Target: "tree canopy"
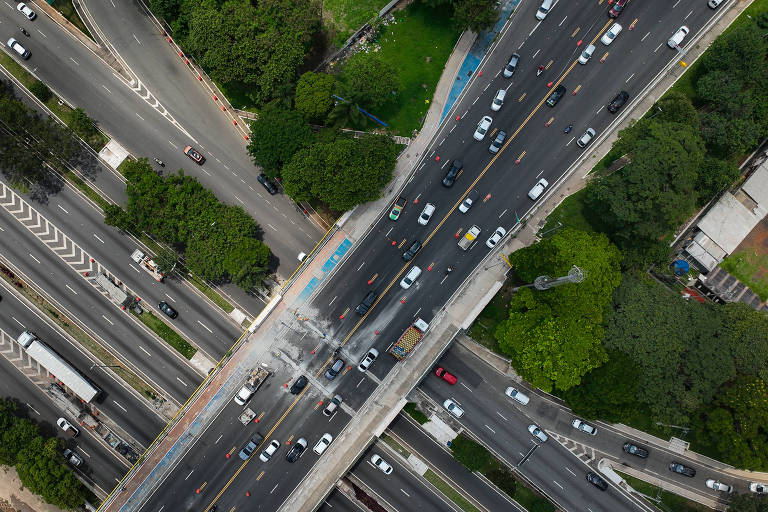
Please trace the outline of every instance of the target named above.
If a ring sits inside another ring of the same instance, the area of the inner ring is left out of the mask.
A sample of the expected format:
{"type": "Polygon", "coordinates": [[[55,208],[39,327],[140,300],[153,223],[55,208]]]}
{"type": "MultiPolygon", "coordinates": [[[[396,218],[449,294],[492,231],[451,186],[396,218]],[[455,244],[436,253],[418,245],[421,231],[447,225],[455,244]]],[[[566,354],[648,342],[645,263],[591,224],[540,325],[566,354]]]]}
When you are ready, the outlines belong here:
{"type": "Polygon", "coordinates": [[[383,60],[377,55],[373,53],[358,52],[349,59],[343,68],[342,77],[345,100],[360,104],[365,108],[372,108],[381,106],[393,100],[399,89],[399,75],[396,68],[383,60]]]}
{"type": "Polygon", "coordinates": [[[251,122],[251,135],[247,149],[254,163],[263,169],[264,173],[271,177],[279,177],[282,166],[291,159],[298,150],[310,144],[314,138],[311,128],[299,112],[287,109],[278,105],[273,105],[260,112],[258,119],[251,122]]]}
{"type": "Polygon", "coordinates": [[[336,78],[332,75],[321,73],[315,73],[310,71],[303,74],[299,79],[296,89],[294,104],[296,110],[302,113],[309,122],[321,122],[334,106],[334,99],[332,96],[337,86],[336,78]]]}
{"type": "Polygon", "coordinates": [[[604,235],[565,228],[551,237],[509,255],[517,277],[529,283],[542,274],[556,277],[565,276],[576,264],[584,275],[583,282],[566,284],[543,291],[523,288],[516,291],[511,300],[509,319],[499,325],[495,334],[501,350],[511,358],[513,367],[525,378],[537,387],[549,391],[556,387],[564,391],[580,383],[581,377],[606,361],[607,357],[601,344],[604,337],[603,314],[610,301],[612,291],[620,283],[620,253],[604,235]]]}

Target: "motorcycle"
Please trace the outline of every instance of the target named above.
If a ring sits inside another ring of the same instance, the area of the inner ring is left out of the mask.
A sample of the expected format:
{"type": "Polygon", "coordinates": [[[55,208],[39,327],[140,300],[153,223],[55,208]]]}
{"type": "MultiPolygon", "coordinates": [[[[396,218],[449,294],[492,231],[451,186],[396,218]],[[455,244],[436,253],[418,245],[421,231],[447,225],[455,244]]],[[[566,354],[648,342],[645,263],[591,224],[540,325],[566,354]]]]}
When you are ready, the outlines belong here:
{"type": "Polygon", "coordinates": [[[543,67],[545,66],[539,66],[539,67],[536,74],[538,76],[542,74],[545,68],[543,67]]]}
{"type": "Polygon", "coordinates": [[[153,158],[156,163],[162,167],[166,167],[165,166],[164,162],[160,160],[157,158],[153,158]]]}
{"type": "Polygon", "coordinates": [[[19,26],[19,29],[25,36],[30,37],[30,34],[24,28],[19,26]]]}
{"type": "Polygon", "coordinates": [[[564,133],[568,134],[566,133],[568,133],[572,130],[573,126],[574,125],[570,124],[565,128],[564,133]]]}
{"type": "Polygon", "coordinates": [[[445,271],[447,273],[445,274],[450,274],[453,270],[453,268],[449,266],[450,267],[447,267],[445,271]]]}

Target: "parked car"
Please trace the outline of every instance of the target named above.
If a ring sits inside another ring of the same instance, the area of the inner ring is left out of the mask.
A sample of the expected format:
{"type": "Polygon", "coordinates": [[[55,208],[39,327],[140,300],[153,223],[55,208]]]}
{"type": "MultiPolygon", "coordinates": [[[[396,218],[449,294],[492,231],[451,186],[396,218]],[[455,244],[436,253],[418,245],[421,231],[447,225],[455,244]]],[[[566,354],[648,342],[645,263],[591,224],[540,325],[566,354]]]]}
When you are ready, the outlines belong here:
{"type": "Polygon", "coordinates": [[[695,477],[696,473],[695,469],[686,466],[677,462],[672,461],[669,465],[669,470],[676,473],[689,477],[695,477]]]}
{"type": "Polygon", "coordinates": [[[506,93],[506,89],[499,89],[496,94],[492,102],[491,107],[491,111],[499,111],[503,105],[506,93]]]}
{"type": "Polygon", "coordinates": [[[507,387],[505,391],[505,395],[511,398],[516,401],[522,405],[527,405],[530,400],[528,396],[522,393],[513,387],[507,387]]]}
{"type": "Polygon", "coordinates": [[[577,141],[577,145],[582,148],[585,148],[592,140],[596,134],[595,130],[590,127],[585,132],[577,141]]]}
{"type": "Polygon", "coordinates": [[[444,406],[451,414],[457,418],[461,418],[464,414],[464,410],[456,403],[450,399],[446,399],[443,404],[444,406]]]}
{"type": "Polygon", "coordinates": [[[726,0],[711,0],[708,2],[708,6],[713,9],[715,9],[726,0]]]}
{"type": "Polygon", "coordinates": [[[566,91],[566,87],[561,84],[556,87],[554,91],[550,94],[546,101],[546,104],[551,107],[554,107],[561,99],[564,95],[566,91]]]}
{"type": "Polygon", "coordinates": [[[158,302],[158,308],[171,319],[174,319],[178,317],[178,312],[173,308],[165,301],[158,302]]]}
{"type": "Polygon", "coordinates": [[[403,253],[402,257],[403,261],[410,261],[419,252],[422,247],[422,243],[419,241],[414,241],[410,246],[407,251],[403,253]]]}
{"type": "Polygon", "coordinates": [[[503,76],[506,78],[510,78],[513,74],[518,64],[520,57],[518,53],[513,53],[508,63],[505,67],[503,71],[503,76]]]}
{"type": "Polygon", "coordinates": [[[603,491],[607,490],[608,486],[607,482],[601,477],[597,473],[589,471],[586,476],[587,481],[596,487],[603,491]]]}
{"type": "Polygon", "coordinates": [[[499,130],[496,135],[493,141],[489,147],[489,153],[496,154],[500,149],[502,147],[507,135],[507,133],[503,130],[499,130]]]}
{"type": "Polygon", "coordinates": [[[501,239],[506,234],[506,230],[502,227],[497,227],[494,233],[486,242],[486,246],[492,249],[501,239]]]}
{"type": "Polygon", "coordinates": [[[530,191],[529,190],[528,196],[530,199],[535,201],[544,191],[548,184],[547,180],[542,177],[530,191]]]}
{"type": "Polygon", "coordinates": [[[20,57],[25,60],[29,58],[30,52],[23,47],[15,38],[10,38],[7,42],[7,46],[16,53],[20,57]]]}
{"type": "Polygon", "coordinates": [[[459,206],[458,210],[462,213],[466,213],[477,200],[480,196],[480,192],[476,189],[472,189],[466,196],[463,202],[459,206]]]}
{"type": "Polygon", "coordinates": [[[186,146],[184,150],[184,154],[186,155],[195,162],[200,165],[201,165],[205,162],[205,158],[195,149],[191,146],[186,146]]]}
{"type": "Polygon", "coordinates": [[[716,491],[731,493],[733,492],[733,487],[713,479],[707,479],[705,483],[706,486],[716,491]]]}
{"type": "Polygon", "coordinates": [[[266,174],[260,173],[257,177],[257,181],[267,190],[269,194],[274,195],[278,193],[278,190],[276,186],[269,178],[266,174]]]}
{"type": "Polygon", "coordinates": [[[667,43],[669,47],[674,49],[680,45],[689,32],[689,28],[686,26],[681,26],[672,36],[667,43]]]}
{"type": "Polygon", "coordinates": [[[78,467],[82,465],[84,461],[82,457],[71,449],[65,449],[63,453],[65,461],[74,467],[78,467]]]}
{"type": "Polygon", "coordinates": [[[751,482],[749,486],[749,490],[754,493],[759,494],[768,494],[768,485],[761,483],[755,482],[751,482]]]}
{"type": "Polygon", "coordinates": [[[289,451],[286,456],[286,460],[290,463],[296,462],[301,456],[304,452],[307,446],[307,441],[303,438],[299,438],[294,445],[289,451]]]}
{"type": "Polygon", "coordinates": [[[579,64],[585,65],[591,58],[596,48],[594,44],[589,44],[585,49],[580,56],[578,60],[579,64]]]}
{"type": "Polygon", "coordinates": [[[79,429],[63,417],[59,417],[57,421],[59,428],[67,434],[72,437],[77,437],[79,434],[79,429]]]}
{"type": "Polygon", "coordinates": [[[248,460],[261,443],[263,442],[264,438],[260,433],[256,433],[251,437],[239,453],[239,457],[243,460],[248,460]]]}
{"type": "Polygon", "coordinates": [[[648,450],[639,446],[628,441],[628,442],[624,443],[623,447],[623,451],[629,454],[636,456],[640,458],[647,458],[649,454],[648,450]]]}
{"type": "Polygon", "coordinates": [[[27,19],[31,21],[36,18],[36,13],[23,2],[19,2],[17,5],[17,10],[24,15],[27,19]]]}
{"type": "Polygon", "coordinates": [[[280,442],[274,439],[273,439],[265,449],[260,453],[259,459],[264,462],[268,462],[275,453],[280,447],[280,442]]]}
{"type": "Polygon", "coordinates": [[[609,29],[609,30],[605,32],[601,39],[602,44],[606,45],[610,45],[622,30],[622,26],[618,23],[614,23],[609,29]]]}
{"type": "Polygon", "coordinates": [[[436,208],[434,204],[430,203],[427,203],[421,213],[417,222],[421,225],[427,225],[431,217],[434,213],[436,208]]]}
{"type": "Polygon", "coordinates": [[[390,213],[389,218],[394,221],[398,220],[399,217],[403,209],[407,202],[406,198],[401,196],[396,200],[390,213]]]}
{"type": "Polygon", "coordinates": [[[383,472],[388,475],[392,473],[393,469],[391,465],[384,460],[380,455],[374,454],[370,459],[372,464],[383,472]]]}
{"type": "Polygon", "coordinates": [[[419,266],[413,266],[406,275],[401,279],[400,284],[401,288],[405,289],[409,289],[414,282],[418,279],[422,272],[419,266]]]}
{"type": "Polygon", "coordinates": [[[625,91],[620,91],[617,95],[609,104],[607,108],[610,113],[615,113],[626,103],[629,98],[629,94],[625,91]]]}
{"type": "Polygon", "coordinates": [[[313,449],[316,454],[321,455],[328,447],[333,440],[333,436],[329,433],[325,433],[317,443],[313,449]]]}
{"type": "Polygon", "coordinates": [[[308,382],[308,378],[305,376],[300,376],[293,384],[290,389],[291,394],[297,395],[307,386],[308,382]]]}
{"type": "Polygon", "coordinates": [[[597,428],[590,424],[585,422],[579,418],[575,418],[572,423],[573,427],[581,431],[590,435],[597,435],[597,428]]]}
{"type": "Polygon", "coordinates": [[[449,170],[444,177],[442,181],[443,186],[447,187],[451,187],[455,182],[459,174],[463,168],[463,164],[461,160],[453,160],[453,161],[449,170]]]}
{"type": "Polygon", "coordinates": [[[609,10],[608,14],[611,18],[615,18],[619,17],[628,1],[629,0],[617,0],[609,10]]]}
{"type": "Polygon", "coordinates": [[[474,133],[473,138],[478,141],[482,141],[485,135],[490,127],[492,123],[492,118],[489,116],[484,116],[478,124],[474,133]]]}
{"type": "Polygon", "coordinates": [[[530,434],[538,439],[542,442],[547,442],[548,437],[536,424],[532,424],[527,428],[530,434]]]}
{"type": "Polygon", "coordinates": [[[361,361],[358,366],[358,370],[362,372],[366,372],[379,355],[378,350],[372,347],[369,350],[361,361]]]}
{"type": "Polygon", "coordinates": [[[457,377],[446,370],[442,367],[438,367],[435,372],[435,375],[439,378],[447,382],[451,385],[455,385],[457,382],[457,377]]]}

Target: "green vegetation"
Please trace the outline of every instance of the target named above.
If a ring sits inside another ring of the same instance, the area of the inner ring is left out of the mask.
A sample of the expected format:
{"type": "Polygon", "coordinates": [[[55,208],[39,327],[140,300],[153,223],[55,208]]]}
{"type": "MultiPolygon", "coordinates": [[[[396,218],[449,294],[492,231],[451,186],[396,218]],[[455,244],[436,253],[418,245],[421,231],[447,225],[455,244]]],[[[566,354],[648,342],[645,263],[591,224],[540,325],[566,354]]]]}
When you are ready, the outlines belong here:
{"type": "Polygon", "coordinates": [[[143,313],[139,314],[130,308],[132,314],[186,358],[191,359],[198,350],[185,340],[176,332],[146,308],[143,313]]]}
{"type": "Polygon", "coordinates": [[[168,245],[185,257],[187,269],[205,279],[215,282],[232,282],[245,290],[260,288],[268,274],[271,255],[268,247],[260,240],[261,230],[255,222],[241,207],[225,205],[195,179],[181,173],[164,177],[157,174],[144,158],[136,162],[128,162],[125,167],[128,203],[126,212],[117,205],[111,205],[105,209],[105,222],[118,228],[136,232],[143,231],[152,237],[168,245]]]}
{"type": "Polygon", "coordinates": [[[736,494],[731,500],[728,507],[728,512],[768,512],[768,496],[764,495],[758,495],[751,493],[744,494],[736,494]]]}
{"type": "Polygon", "coordinates": [[[473,505],[450,484],[446,482],[430,469],[428,469],[424,475],[425,478],[449,499],[466,512],[481,512],[478,508],[473,505]]]}
{"type": "Polygon", "coordinates": [[[55,1],[50,2],[56,10],[57,10],[71,23],[80,31],[92,40],[94,39],[80,17],[72,2],[64,0],[55,1]]]}
{"type": "Polygon", "coordinates": [[[328,29],[332,30],[333,44],[337,47],[341,47],[347,39],[366,23],[376,17],[379,11],[388,3],[387,0],[324,0],[323,5],[323,11],[329,15],[324,17],[324,23],[328,29]]]}
{"type": "Polygon", "coordinates": [[[485,447],[464,435],[460,433],[451,443],[451,450],[453,457],[470,471],[481,473],[510,497],[514,499],[530,512],[554,512],[555,508],[546,498],[526,486],[525,482],[518,479],[512,471],[493,456],[485,447]]]}
{"type": "Polygon", "coordinates": [[[14,466],[22,484],[32,492],[40,496],[48,503],[64,509],[74,509],[83,505],[88,492],[67,466],[61,453],[64,447],[64,441],[55,437],[43,437],[37,424],[29,419],[22,417],[22,412],[16,403],[6,399],[0,399],[0,428],[4,434],[0,438],[0,464],[14,466]]]}
{"type": "Polygon", "coordinates": [[[250,141],[247,147],[249,153],[254,163],[262,168],[264,173],[273,178],[280,176],[280,169],[301,149],[311,144],[314,140],[314,135],[309,125],[300,112],[288,109],[278,104],[273,104],[261,111],[258,119],[250,123],[251,130],[250,141]]]}
{"type": "Polygon", "coordinates": [[[386,434],[381,435],[381,440],[383,441],[402,456],[407,459],[410,455],[410,452],[393,438],[386,434]]]}
{"type": "Polygon", "coordinates": [[[512,296],[511,285],[508,281],[478,316],[471,327],[468,332],[469,336],[490,350],[500,354],[502,351],[495,336],[498,325],[506,321],[509,317],[509,306],[512,296]]]}
{"type": "Polygon", "coordinates": [[[631,487],[643,494],[650,497],[655,505],[664,512],[710,512],[712,509],[703,505],[667,491],[644,481],[631,476],[620,473],[631,487]]]}
{"type": "Polygon", "coordinates": [[[81,138],[88,143],[96,152],[100,151],[107,142],[105,137],[97,128],[93,120],[87,115],[83,109],[78,107],[70,111],[66,121],[68,126],[81,138]]]}
{"type": "Polygon", "coordinates": [[[731,254],[719,265],[725,270],[732,274],[756,293],[760,296],[761,300],[765,301],[768,297],[768,268],[768,254],[759,253],[756,251],[742,251],[731,254]]]}
{"type": "Polygon", "coordinates": [[[422,425],[428,422],[430,420],[424,413],[417,409],[417,404],[413,402],[408,402],[402,409],[407,413],[418,423],[422,425]]]}
{"type": "Polygon", "coordinates": [[[156,397],[156,391],[134,373],[122,366],[120,360],[116,359],[110,352],[100,345],[75,324],[59,311],[39,293],[14,273],[11,269],[0,263],[0,276],[9,283],[50,318],[99,361],[104,365],[109,367],[125,382],[141,394],[151,399],[156,397]]]}

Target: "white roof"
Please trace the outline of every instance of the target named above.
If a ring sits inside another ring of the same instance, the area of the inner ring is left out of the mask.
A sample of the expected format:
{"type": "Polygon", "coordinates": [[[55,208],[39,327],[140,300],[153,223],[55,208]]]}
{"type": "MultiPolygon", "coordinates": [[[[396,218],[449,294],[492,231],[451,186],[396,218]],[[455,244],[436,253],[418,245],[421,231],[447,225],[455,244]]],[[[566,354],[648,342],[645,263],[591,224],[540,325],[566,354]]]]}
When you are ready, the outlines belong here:
{"type": "Polygon", "coordinates": [[[693,258],[695,259],[698,264],[709,272],[713,270],[718,264],[719,262],[700,245],[697,242],[693,241],[685,247],[685,251],[693,258]]]}
{"type": "Polygon", "coordinates": [[[697,227],[702,231],[727,254],[731,254],[762,218],[765,212],[756,215],[753,211],[744,206],[732,193],[726,192],[698,223],[697,227]]]}
{"type": "Polygon", "coordinates": [[[747,194],[753,199],[758,206],[765,214],[768,209],[768,159],[761,164],[745,182],[741,188],[747,194]]]}

